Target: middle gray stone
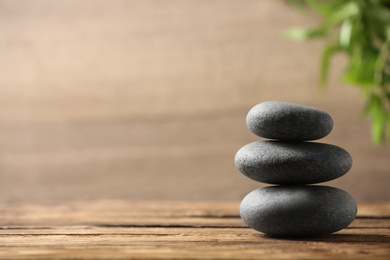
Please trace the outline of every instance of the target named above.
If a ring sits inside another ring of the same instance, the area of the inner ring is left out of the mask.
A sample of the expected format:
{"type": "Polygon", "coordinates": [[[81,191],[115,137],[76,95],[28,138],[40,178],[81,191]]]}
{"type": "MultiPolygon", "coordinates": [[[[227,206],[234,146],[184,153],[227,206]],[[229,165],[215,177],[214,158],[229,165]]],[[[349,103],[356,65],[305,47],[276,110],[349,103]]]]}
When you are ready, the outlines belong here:
{"type": "Polygon", "coordinates": [[[265,183],[274,184],[310,184],[328,181],[338,178],[348,172],[352,166],[352,158],[349,153],[340,147],[328,144],[312,142],[295,142],[273,141],[258,141],[246,145],[237,152],[235,158],[235,164],[238,170],[246,176],[254,180],[265,183]]]}

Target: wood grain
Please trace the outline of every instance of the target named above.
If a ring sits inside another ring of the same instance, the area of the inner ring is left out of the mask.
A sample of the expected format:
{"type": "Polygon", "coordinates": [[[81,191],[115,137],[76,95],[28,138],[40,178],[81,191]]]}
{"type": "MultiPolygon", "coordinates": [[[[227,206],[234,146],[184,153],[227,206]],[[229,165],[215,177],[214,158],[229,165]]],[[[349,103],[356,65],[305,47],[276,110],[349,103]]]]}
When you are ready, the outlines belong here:
{"type": "Polygon", "coordinates": [[[0,259],[150,259],[330,259],[388,259],[390,252],[390,204],[360,204],[357,218],[348,228],[333,234],[314,238],[284,239],[269,237],[246,227],[238,215],[239,202],[170,202],[98,201],[83,201],[47,206],[30,204],[18,205],[5,205],[1,206],[0,249],[0,259]]]}
{"type": "Polygon", "coordinates": [[[346,63],[341,56],[335,59],[328,90],[321,92],[317,89],[318,69],[318,54],[322,46],[321,42],[295,43],[281,36],[283,30],[292,26],[310,26],[316,21],[315,17],[297,12],[281,1],[267,0],[215,0],[205,1],[185,0],[84,0],[0,1],[0,4],[0,91],[0,202],[35,202],[50,203],[63,201],[97,199],[238,200],[261,185],[245,178],[235,169],[233,159],[237,150],[245,144],[258,140],[245,126],[245,116],[252,106],[265,100],[279,100],[315,106],[329,112],[334,119],[335,127],[330,136],[320,141],[338,145],[350,152],[354,160],[354,165],[350,173],[331,184],[347,190],[359,201],[375,201],[390,200],[389,147],[375,147],[371,144],[368,120],[359,120],[358,115],[364,104],[359,90],[339,83],[338,78],[346,63]]]}

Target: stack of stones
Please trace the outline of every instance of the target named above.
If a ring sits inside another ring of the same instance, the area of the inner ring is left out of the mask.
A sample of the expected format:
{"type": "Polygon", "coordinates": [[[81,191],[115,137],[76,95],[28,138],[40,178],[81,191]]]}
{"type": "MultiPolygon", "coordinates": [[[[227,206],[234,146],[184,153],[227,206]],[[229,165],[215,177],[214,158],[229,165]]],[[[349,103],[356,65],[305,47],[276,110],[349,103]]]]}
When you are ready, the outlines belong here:
{"type": "Polygon", "coordinates": [[[308,141],[320,139],[329,134],[333,127],[333,121],[329,114],[316,108],[283,102],[273,101],[267,101],[254,106],[247,115],[247,126],[255,134],[261,137],[275,140],[258,141],[246,145],[239,150],[235,157],[235,164],[239,171],[249,178],[260,182],[277,185],[261,188],[253,191],[244,198],[240,207],[241,218],[252,228],[272,236],[312,236],[329,234],[340,230],[348,226],[356,218],[357,208],[356,203],[352,196],[343,190],[333,187],[307,184],[326,182],[340,177],[349,171],[352,165],[352,159],[349,153],[343,149],[333,145],[308,141]]]}

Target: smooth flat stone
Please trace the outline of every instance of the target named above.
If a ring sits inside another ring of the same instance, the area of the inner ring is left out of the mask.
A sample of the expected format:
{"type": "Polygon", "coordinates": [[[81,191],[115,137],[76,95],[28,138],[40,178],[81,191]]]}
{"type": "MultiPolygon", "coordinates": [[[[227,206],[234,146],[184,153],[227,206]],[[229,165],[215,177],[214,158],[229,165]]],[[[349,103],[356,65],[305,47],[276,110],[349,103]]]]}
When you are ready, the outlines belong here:
{"type": "Polygon", "coordinates": [[[319,109],[312,107],[277,101],[267,101],[254,106],[247,115],[246,122],[249,129],[255,134],[264,138],[295,141],[314,140],[322,138],[328,135],[331,131],[333,127],[333,120],[329,114],[319,109]]]}
{"type": "Polygon", "coordinates": [[[318,183],[332,180],[338,178],[348,172],[352,165],[352,158],[349,153],[340,147],[328,144],[312,142],[296,142],[274,141],[268,140],[250,143],[241,148],[235,155],[235,164],[238,170],[246,176],[256,181],[273,184],[307,184],[318,183]]]}
{"type": "Polygon", "coordinates": [[[241,203],[240,208],[241,217],[248,226],[258,231],[274,236],[280,236],[305,237],[329,234],[340,230],[347,227],[355,218],[357,213],[357,205],[352,196],[343,190],[327,186],[305,186],[271,186],[255,190],[248,194],[241,203]]]}

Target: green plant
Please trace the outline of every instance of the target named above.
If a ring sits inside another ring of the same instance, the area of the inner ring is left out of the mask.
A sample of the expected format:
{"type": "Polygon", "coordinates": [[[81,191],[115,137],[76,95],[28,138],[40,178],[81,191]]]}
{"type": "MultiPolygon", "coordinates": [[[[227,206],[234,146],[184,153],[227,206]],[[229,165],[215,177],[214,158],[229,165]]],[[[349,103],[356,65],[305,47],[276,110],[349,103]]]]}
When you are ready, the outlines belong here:
{"type": "Polygon", "coordinates": [[[317,12],[322,18],[320,23],[312,29],[295,28],[285,31],[288,37],[298,40],[305,40],[313,38],[324,38],[326,42],[321,54],[320,77],[320,87],[326,87],[331,59],[337,52],[346,54],[348,61],[348,65],[343,75],[343,81],[356,85],[360,87],[366,99],[366,103],[361,115],[371,117],[371,137],[375,144],[385,143],[390,137],[390,55],[390,0],[330,0],[326,1],[314,0],[284,0],[300,8],[309,8],[317,12]]]}

